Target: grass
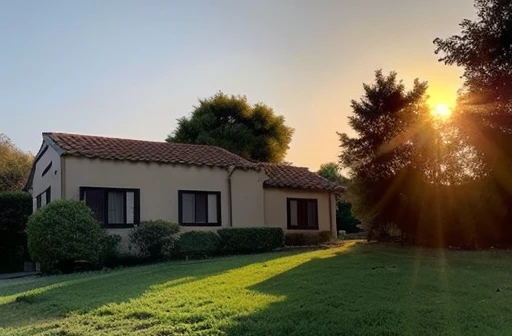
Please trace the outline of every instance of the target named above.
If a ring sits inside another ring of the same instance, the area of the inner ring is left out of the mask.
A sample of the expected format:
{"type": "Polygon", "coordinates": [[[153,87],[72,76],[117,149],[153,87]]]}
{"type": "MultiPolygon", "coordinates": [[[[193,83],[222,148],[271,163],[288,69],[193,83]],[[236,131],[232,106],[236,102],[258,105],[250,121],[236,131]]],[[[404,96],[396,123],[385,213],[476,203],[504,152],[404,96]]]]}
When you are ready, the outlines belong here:
{"type": "Polygon", "coordinates": [[[102,272],[2,281],[0,285],[0,335],[248,335],[461,335],[512,335],[512,252],[475,252],[438,251],[365,244],[348,243],[342,247],[233,257],[193,263],[167,263],[102,272]]]}

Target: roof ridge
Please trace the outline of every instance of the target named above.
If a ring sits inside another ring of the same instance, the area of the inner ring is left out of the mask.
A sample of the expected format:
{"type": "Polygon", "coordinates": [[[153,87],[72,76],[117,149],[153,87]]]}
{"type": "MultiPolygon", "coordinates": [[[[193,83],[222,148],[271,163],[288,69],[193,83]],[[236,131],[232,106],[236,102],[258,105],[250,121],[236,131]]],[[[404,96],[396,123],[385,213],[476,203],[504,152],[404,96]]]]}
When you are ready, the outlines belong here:
{"type": "Polygon", "coordinates": [[[64,155],[83,156],[90,158],[97,158],[117,160],[144,161],[149,161],[175,163],[179,163],[225,167],[232,166],[250,169],[259,169],[258,165],[247,160],[243,157],[218,146],[201,144],[173,143],[175,142],[146,140],[87,134],[56,132],[42,132],[43,136],[54,142],[58,146],[62,148],[64,155]]]}
{"type": "Polygon", "coordinates": [[[309,168],[310,167],[298,166],[288,164],[280,163],[262,162],[258,162],[259,165],[263,165],[281,167],[291,167],[299,169],[305,169],[311,172],[309,168]]]}
{"type": "Polygon", "coordinates": [[[253,163],[237,154],[215,145],[199,144],[183,143],[153,140],[137,139],[121,137],[111,136],[97,135],[76,133],[58,132],[42,132],[43,135],[47,135],[49,136],[53,135],[74,136],[86,137],[95,138],[100,138],[116,140],[141,142],[150,143],[166,144],[182,146],[188,146],[207,147],[219,149],[228,153],[232,155],[238,156],[238,157],[251,163],[253,163]]]}

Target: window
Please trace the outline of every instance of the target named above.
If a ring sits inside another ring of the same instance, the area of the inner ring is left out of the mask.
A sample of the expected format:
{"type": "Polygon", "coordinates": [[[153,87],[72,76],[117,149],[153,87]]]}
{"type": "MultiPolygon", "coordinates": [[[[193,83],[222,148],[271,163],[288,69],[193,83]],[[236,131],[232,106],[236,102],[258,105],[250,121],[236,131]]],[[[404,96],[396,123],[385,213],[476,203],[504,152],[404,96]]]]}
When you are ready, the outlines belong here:
{"type": "Polygon", "coordinates": [[[181,225],[188,226],[221,226],[220,196],[220,192],[190,191],[178,191],[179,205],[179,221],[181,225]]]}
{"type": "Polygon", "coordinates": [[[42,177],[44,177],[49,170],[50,170],[52,166],[52,162],[51,161],[43,171],[42,173],[42,177]]]}
{"type": "Polygon", "coordinates": [[[51,199],[51,187],[48,187],[47,189],[36,197],[36,209],[39,209],[49,203],[50,203],[51,199]]]}
{"type": "Polygon", "coordinates": [[[288,229],[307,230],[318,230],[318,204],[316,199],[304,199],[288,198],[287,201],[288,226],[287,224],[288,229]]]}
{"type": "Polygon", "coordinates": [[[36,198],[36,208],[39,209],[42,207],[42,198],[41,196],[43,195],[38,195],[36,198]]]}
{"type": "Polygon", "coordinates": [[[92,210],[97,220],[103,223],[104,227],[113,228],[130,228],[135,224],[139,224],[140,220],[140,189],[99,188],[95,187],[80,187],[80,199],[84,201],[92,210]]]}

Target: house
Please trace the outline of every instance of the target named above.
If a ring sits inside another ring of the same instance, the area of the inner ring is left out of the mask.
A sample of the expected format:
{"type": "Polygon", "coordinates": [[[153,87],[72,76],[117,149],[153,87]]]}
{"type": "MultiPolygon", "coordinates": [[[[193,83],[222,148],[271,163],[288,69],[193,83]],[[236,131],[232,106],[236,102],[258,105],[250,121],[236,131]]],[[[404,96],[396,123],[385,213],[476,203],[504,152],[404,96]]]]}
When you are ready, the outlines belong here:
{"type": "Polygon", "coordinates": [[[184,230],[207,230],[230,227],[280,226],[286,231],[301,232],[336,231],[335,212],[335,195],[343,190],[341,186],[303,168],[280,164],[254,163],[219,147],[203,145],[179,144],[61,133],[43,133],[43,141],[34,163],[26,189],[34,196],[34,211],[56,199],[68,199],[83,200],[92,210],[105,229],[123,237],[123,246],[127,247],[130,229],[144,220],[159,219],[180,223],[184,230]]]}

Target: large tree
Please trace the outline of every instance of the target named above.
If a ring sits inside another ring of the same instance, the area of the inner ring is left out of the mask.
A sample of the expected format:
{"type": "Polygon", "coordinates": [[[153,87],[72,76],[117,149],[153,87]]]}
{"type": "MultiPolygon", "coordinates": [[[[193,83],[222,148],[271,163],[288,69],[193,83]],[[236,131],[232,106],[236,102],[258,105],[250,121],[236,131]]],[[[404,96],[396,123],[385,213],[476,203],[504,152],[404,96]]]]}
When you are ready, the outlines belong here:
{"type": "Polygon", "coordinates": [[[512,103],[512,0],[475,0],[477,16],[474,20],[465,19],[460,25],[461,33],[444,39],[438,38],[433,42],[437,47],[436,52],[441,55],[440,61],[450,65],[456,65],[464,68],[464,86],[461,91],[455,120],[467,142],[475,148],[485,168],[480,177],[487,182],[485,189],[494,189],[495,185],[502,202],[508,209],[503,223],[502,232],[512,242],[512,181],[512,103]]]}
{"type": "Polygon", "coordinates": [[[416,81],[408,91],[393,72],[388,77],[377,71],[374,83],[364,85],[364,93],[360,100],[352,102],[353,115],[349,119],[349,123],[357,133],[354,138],[340,133],[341,146],[340,165],[350,170],[351,183],[347,195],[354,207],[355,213],[370,229],[371,233],[384,238],[395,225],[400,229],[403,239],[415,243],[442,246],[455,245],[469,247],[482,246],[498,242],[496,222],[501,217],[499,203],[487,189],[493,189],[492,185],[485,189],[478,179],[482,174],[481,165],[473,148],[466,143],[465,138],[450,122],[433,118],[426,102],[427,83],[416,81]]]}
{"type": "Polygon", "coordinates": [[[490,172],[498,179],[507,184],[512,182],[508,177],[512,163],[512,29],[512,0],[475,0],[475,7],[477,11],[477,20],[463,20],[461,24],[461,33],[444,39],[436,38],[433,43],[437,46],[436,53],[442,54],[440,60],[446,64],[464,67],[464,86],[459,98],[459,104],[456,116],[458,125],[471,142],[479,151],[487,165],[490,172]]]}
{"type": "Polygon", "coordinates": [[[0,132],[0,192],[13,191],[21,191],[27,181],[33,160],[33,156],[29,153],[24,152],[15,146],[11,139],[0,132]]]}
{"type": "Polygon", "coordinates": [[[245,96],[230,96],[220,92],[212,97],[200,100],[199,106],[196,107],[189,118],[185,117],[179,119],[177,129],[167,138],[167,142],[213,145],[221,147],[248,159],[256,161],[278,163],[283,161],[290,144],[294,130],[286,125],[284,117],[276,115],[271,108],[261,103],[250,105],[245,96]]]}
{"type": "Polygon", "coordinates": [[[422,119],[428,112],[426,101],[427,83],[416,80],[412,89],[408,91],[402,82],[397,79],[397,74],[393,72],[386,76],[380,71],[376,71],[374,84],[363,84],[364,94],[359,101],[353,100],[352,105],[353,115],[349,117],[349,124],[358,134],[354,137],[350,137],[346,134],[339,134],[341,145],[340,166],[349,169],[352,182],[351,189],[348,194],[355,207],[356,215],[364,220],[370,227],[375,228],[388,223],[400,224],[400,213],[397,208],[415,170],[413,159],[414,145],[422,119]]]}

